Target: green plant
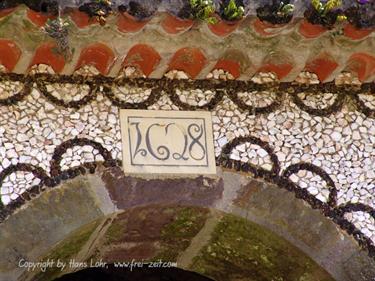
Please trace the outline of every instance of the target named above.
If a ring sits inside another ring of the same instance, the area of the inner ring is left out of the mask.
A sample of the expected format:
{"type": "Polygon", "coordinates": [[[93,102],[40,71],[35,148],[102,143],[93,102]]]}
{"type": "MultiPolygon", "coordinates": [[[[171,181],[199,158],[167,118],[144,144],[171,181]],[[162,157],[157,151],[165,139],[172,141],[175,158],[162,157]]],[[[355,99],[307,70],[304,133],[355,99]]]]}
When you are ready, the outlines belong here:
{"type": "Polygon", "coordinates": [[[292,4],[285,4],[284,2],[280,2],[280,3],[278,11],[277,15],[278,14],[280,16],[288,16],[292,14],[294,10],[294,5],[292,4]]]}
{"type": "MultiPolygon", "coordinates": [[[[322,17],[326,16],[328,12],[332,11],[333,9],[338,8],[342,6],[342,1],[340,0],[329,0],[325,3],[321,3],[320,0],[311,0],[311,3],[312,5],[315,9],[322,17]]],[[[337,20],[342,21],[346,20],[346,16],[342,14],[340,14],[337,16],[337,20]]]]}
{"type": "Polygon", "coordinates": [[[342,1],[340,0],[329,0],[325,3],[320,2],[320,0],[311,0],[311,3],[318,13],[322,15],[325,15],[330,11],[341,6],[342,5],[342,1]]]}
{"type": "Polygon", "coordinates": [[[99,6],[100,8],[97,9],[95,13],[96,13],[96,17],[100,24],[102,26],[106,24],[106,17],[111,13],[110,10],[111,12],[110,6],[111,8],[112,2],[109,0],[96,0],[96,2],[99,6]]]}
{"type": "Polygon", "coordinates": [[[192,10],[192,14],[193,18],[202,20],[207,22],[208,23],[212,24],[217,23],[217,19],[212,15],[215,13],[215,8],[212,0],[190,0],[190,5],[192,10]]]}
{"type": "Polygon", "coordinates": [[[70,56],[71,56],[71,52],[69,44],[69,33],[68,29],[70,25],[69,22],[66,21],[59,17],[60,18],[52,19],[48,19],[44,27],[41,28],[42,31],[52,38],[56,40],[57,47],[54,51],[58,54],[59,54],[63,55],[65,59],[69,60],[70,56]]]}
{"type": "Polygon", "coordinates": [[[224,15],[226,19],[231,20],[237,20],[241,19],[244,15],[244,7],[237,4],[235,0],[230,0],[228,4],[224,9],[224,15]]]}

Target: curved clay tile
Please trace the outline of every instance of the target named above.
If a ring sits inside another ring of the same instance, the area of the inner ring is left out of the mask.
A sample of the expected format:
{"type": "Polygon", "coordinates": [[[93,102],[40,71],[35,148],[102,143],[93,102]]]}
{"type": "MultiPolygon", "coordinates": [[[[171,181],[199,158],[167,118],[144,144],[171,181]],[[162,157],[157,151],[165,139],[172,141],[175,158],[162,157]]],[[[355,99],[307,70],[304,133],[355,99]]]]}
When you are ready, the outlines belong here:
{"type": "Polygon", "coordinates": [[[299,31],[304,37],[309,39],[318,37],[319,36],[327,31],[327,30],[324,26],[316,24],[312,24],[310,23],[306,20],[302,20],[299,27],[299,31]]]}
{"type": "Polygon", "coordinates": [[[253,21],[252,25],[255,31],[259,34],[263,36],[274,36],[282,32],[280,31],[291,24],[273,24],[263,21],[259,20],[261,19],[255,19],[257,20],[253,21]]]}
{"type": "Polygon", "coordinates": [[[354,40],[359,40],[364,38],[371,34],[374,30],[375,29],[359,29],[355,28],[352,24],[347,24],[344,28],[344,35],[354,40]]]}
{"type": "Polygon", "coordinates": [[[264,65],[259,69],[259,72],[271,72],[276,74],[278,79],[280,80],[287,76],[293,68],[293,65],[288,63],[279,63],[271,64],[273,63],[268,63],[264,65]]]}
{"type": "Polygon", "coordinates": [[[147,24],[149,20],[137,20],[137,18],[125,12],[124,13],[120,13],[118,16],[117,24],[118,30],[125,33],[128,32],[135,32],[139,31],[147,24]]]}
{"type": "Polygon", "coordinates": [[[172,34],[177,34],[187,30],[193,25],[194,21],[189,19],[181,19],[173,15],[168,13],[166,15],[161,23],[161,25],[166,32],[172,34]]]}
{"type": "Polygon", "coordinates": [[[114,61],[115,56],[113,52],[109,47],[104,44],[100,43],[95,43],[87,47],[82,50],[80,57],[76,66],[76,70],[80,68],[85,65],[91,65],[95,67],[101,74],[106,75],[108,72],[114,61]]]}
{"type": "Polygon", "coordinates": [[[22,53],[20,49],[13,41],[4,39],[0,39],[0,64],[4,65],[7,69],[8,71],[12,71],[17,63],[22,53]]]}
{"type": "Polygon", "coordinates": [[[338,64],[334,59],[332,56],[325,52],[311,60],[306,64],[305,69],[306,71],[311,72],[316,74],[321,82],[324,82],[333,72],[338,66],[338,64]]]}
{"type": "Polygon", "coordinates": [[[48,19],[53,19],[57,17],[55,16],[47,15],[41,14],[43,13],[36,12],[30,9],[28,9],[27,14],[27,16],[31,22],[32,22],[36,25],[40,27],[44,26],[46,23],[48,19]]]}
{"type": "Polygon", "coordinates": [[[240,76],[241,72],[240,71],[241,66],[239,62],[234,60],[226,59],[221,59],[219,60],[218,60],[214,68],[215,69],[223,69],[223,70],[228,72],[236,79],[240,76]]]}
{"type": "Polygon", "coordinates": [[[277,75],[277,78],[280,80],[287,76],[291,71],[293,68],[295,64],[293,57],[293,56],[285,52],[277,51],[276,52],[272,52],[272,54],[267,55],[263,60],[261,67],[258,70],[258,72],[271,72],[277,75]]]}
{"type": "Polygon", "coordinates": [[[171,60],[169,64],[169,70],[179,70],[183,71],[188,74],[191,78],[195,78],[200,72],[206,63],[206,59],[203,53],[199,49],[195,48],[186,47],[178,50],[174,55],[171,60]]]}
{"type": "Polygon", "coordinates": [[[64,55],[58,54],[56,49],[57,47],[55,43],[53,42],[49,42],[44,44],[43,44],[37,48],[30,66],[31,67],[34,65],[40,64],[44,64],[48,65],[52,67],[55,73],[60,73],[63,69],[65,65],[65,60],[63,56],[64,55]]]}
{"type": "Polygon", "coordinates": [[[235,21],[227,21],[223,20],[218,16],[216,16],[217,20],[217,23],[213,24],[208,24],[209,30],[210,28],[211,32],[218,36],[223,37],[224,37],[236,30],[236,29],[242,21],[243,20],[235,21]]]}
{"type": "Polygon", "coordinates": [[[123,65],[125,66],[129,65],[138,66],[142,71],[144,75],[149,76],[159,63],[161,59],[161,58],[158,52],[157,52],[151,47],[145,44],[137,44],[130,49],[125,59],[124,60],[123,65]]]}
{"type": "Polygon", "coordinates": [[[375,74],[375,57],[365,53],[357,53],[352,55],[349,59],[347,68],[352,72],[356,73],[359,80],[363,82],[364,81],[375,74]]]}
{"type": "Polygon", "coordinates": [[[96,19],[90,18],[86,13],[82,12],[77,9],[73,9],[70,13],[70,16],[72,20],[76,25],[79,28],[84,28],[92,24],[93,24],[97,23],[96,19]]]}
{"type": "Polygon", "coordinates": [[[222,69],[225,71],[229,72],[235,79],[239,77],[242,74],[240,73],[246,71],[252,64],[249,59],[246,53],[237,49],[228,49],[221,55],[214,68],[212,69],[222,69]]]}

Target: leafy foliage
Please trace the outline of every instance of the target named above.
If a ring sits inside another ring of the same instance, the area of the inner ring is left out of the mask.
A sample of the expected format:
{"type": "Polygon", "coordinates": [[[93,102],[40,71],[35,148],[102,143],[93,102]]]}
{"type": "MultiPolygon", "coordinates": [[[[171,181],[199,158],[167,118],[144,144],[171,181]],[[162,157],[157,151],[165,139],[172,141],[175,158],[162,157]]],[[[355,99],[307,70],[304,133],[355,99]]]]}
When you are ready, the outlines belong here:
{"type": "Polygon", "coordinates": [[[95,17],[102,27],[106,23],[106,19],[112,12],[112,7],[111,9],[112,2],[109,0],[95,0],[95,1],[88,3],[83,4],[79,9],[81,12],[85,12],[90,18],[95,17]]]}
{"type": "Polygon", "coordinates": [[[342,0],[329,0],[325,3],[323,3],[319,0],[311,0],[311,4],[312,6],[315,10],[318,15],[322,18],[322,22],[331,22],[327,25],[332,26],[336,20],[338,21],[342,21],[346,20],[346,17],[340,9],[342,5],[342,0]]]}
{"type": "Polygon", "coordinates": [[[207,22],[208,23],[213,24],[217,22],[217,20],[213,15],[215,12],[215,8],[212,0],[190,0],[190,5],[192,9],[192,14],[193,18],[202,20],[207,22]]]}
{"type": "Polygon", "coordinates": [[[319,14],[324,15],[336,8],[338,8],[342,5],[342,1],[340,0],[329,0],[325,3],[320,2],[320,0],[311,0],[311,3],[312,5],[316,10],[319,14]]]}
{"type": "Polygon", "coordinates": [[[46,24],[42,29],[47,35],[56,40],[57,47],[54,51],[58,54],[59,54],[63,55],[65,59],[69,60],[71,57],[72,53],[70,48],[69,43],[68,31],[69,23],[61,18],[57,18],[52,20],[50,19],[47,20],[46,24]]]}
{"type": "Polygon", "coordinates": [[[256,9],[257,15],[260,20],[268,22],[272,24],[285,24],[289,23],[292,19],[293,17],[293,13],[295,8],[293,4],[290,3],[290,0],[274,0],[270,3],[267,3],[264,5],[256,9]]]}
{"type": "Polygon", "coordinates": [[[240,5],[237,5],[236,1],[234,0],[230,0],[227,6],[225,7],[224,8],[224,15],[227,20],[237,20],[241,19],[244,15],[244,7],[240,5]]]}
{"type": "Polygon", "coordinates": [[[292,14],[294,10],[294,5],[292,4],[287,4],[283,2],[281,2],[279,6],[279,9],[278,14],[282,16],[287,16],[292,14]]]}

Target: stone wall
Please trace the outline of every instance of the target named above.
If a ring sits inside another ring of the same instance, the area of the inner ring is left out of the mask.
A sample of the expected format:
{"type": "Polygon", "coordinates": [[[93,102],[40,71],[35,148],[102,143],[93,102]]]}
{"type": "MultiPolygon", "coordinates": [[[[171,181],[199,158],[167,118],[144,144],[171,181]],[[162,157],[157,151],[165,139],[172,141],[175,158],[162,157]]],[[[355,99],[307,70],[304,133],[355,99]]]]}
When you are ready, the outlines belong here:
{"type": "MultiPolygon", "coordinates": [[[[105,261],[152,260],[161,259],[176,262],[178,267],[193,270],[218,280],[228,280],[232,267],[239,274],[264,274],[286,278],[300,274],[311,280],[332,280],[329,274],[336,280],[371,280],[375,277],[374,260],[368,257],[367,253],[359,248],[351,237],[345,234],[319,212],[308,207],[291,193],[276,186],[235,173],[220,170],[216,179],[202,177],[194,178],[144,179],[124,176],[120,168],[98,168],[96,174],[81,176],[66,182],[57,188],[46,191],[19,210],[3,223],[0,232],[0,250],[5,253],[0,261],[0,277],[10,281],[21,275],[20,280],[30,280],[37,272],[25,272],[16,265],[20,258],[31,261],[62,258],[67,260],[72,257],[81,262],[92,260],[99,261],[102,257],[105,261]],[[231,235],[235,235],[246,244],[259,243],[271,250],[259,253],[263,258],[250,255],[240,249],[231,235]],[[220,268],[220,262],[213,267],[205,265],[214,253],[219,254],[215,260],[226,259],[226,268],[220,268]],[[259,263],[245,266],[235,258],[241,254],[241,260],[259,258],[259,263]],[[275,271],[268,271],[264,256],[275,265],[275,271]],[[294,254],[281,260],[279,254],[284,251],[294,254]],[[222,254],[223,249],[214,245],[222,245],[233,251],[222,254]],[[23,230],[19,227],[27,221],[28,227],[23,230]],[[217,236],[224,240],[216,244],[217,236]],[[257,234],[253,231],[260,231],[262,235],[257,234]],[[254,239],[251,243],[245,242],[254,239]]],[[[49,269],[45,275],[39,274],[39,281],[61,273],[56,269],[49,269]]]]}
{"type": "MultiPolygon", "coordinates": [[[[3,133],[0,153],[2,166],[0,177],[2,184],[2,202],[11,210],[22,204],[23,199],[28,197],[26,190],[56,185],[63,179],[80,173],[80,166],[86,163],[105,161],[110,166],[121,160],[121,143],[118,108],[144,108],[152,110],[212,110],[215,150],[218,161],[224,157],[256,168],[246,169],[256,175],[260,172],[267,181],[281,176],[293,185],[293,189],[315,207],[340,209],[337,215],[325,211],[327,216],[340,217],[346,213],[344,221],[353,223],[361,232],[368,246],[374,244],[374,172],[374,120],[373,116],[374,100],[366,85],[360,88],[334,86],[330,84],[305,87],[284,83],[277,85],[263,85],[233,81],[232,84],[209,81],[193,82],[166,80],[124,80],[110,84],[108,80],[78,80],[41,75],[35,87],[23,80],[24,90],[17,94],[9,90],[10,94],[4,101],[12,101],[11,105],[1,107],[0,127],[3,133]],[[61,88],[61,84],[75,90],[68,93],[61,88]],[[231,84],[237,90],[227,90],[231,84]],[[84,90],[80,84],[86,85],[84,90]]],[[[7,83],[11,84],[23,77],[9,75],[7,83]]]]}

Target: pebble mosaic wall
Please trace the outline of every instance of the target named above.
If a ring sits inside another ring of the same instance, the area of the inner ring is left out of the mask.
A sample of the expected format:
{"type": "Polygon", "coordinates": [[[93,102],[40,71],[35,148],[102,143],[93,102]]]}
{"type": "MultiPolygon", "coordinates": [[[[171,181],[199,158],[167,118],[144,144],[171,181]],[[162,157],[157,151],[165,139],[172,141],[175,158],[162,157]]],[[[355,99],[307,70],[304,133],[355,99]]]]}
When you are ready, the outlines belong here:
{"type": "MultiPolygon", "coordinates": [[[[373,252],[375,241],[375,115],[375,94],[369,83],[355,88],[349,86],[345,91],[331,83],[293,87],[290,83],[249,84],[233,81],[234,84],[223,84],[218,80],[208,80],[196,82],[185,80],[119,80],[114,84],[110,84],[108,78],[98,77],[100,84],[85,76],[68,77],[42,76],[28,76],[22,80],[18,75],[3,74],[0,86],[0,192],[3,209],[29,198],[28,192],[54,185],[87,169],[95,171],[95,163],[103,161],[109,165],[116,165],[122,160],[119,115],[119,108],[140,108],[154,110],[210,110],[212,114],[215,151],[218,165],[249,172],[288,188],[333,219],[373,252]]],[[[90,74],[90,70],[86,70],[82,73],[90,74]]]]}

